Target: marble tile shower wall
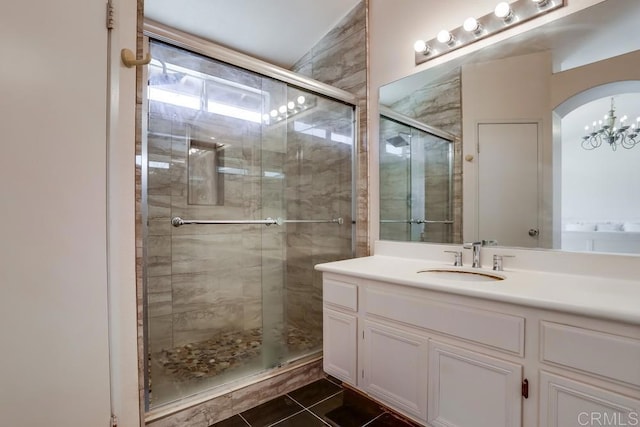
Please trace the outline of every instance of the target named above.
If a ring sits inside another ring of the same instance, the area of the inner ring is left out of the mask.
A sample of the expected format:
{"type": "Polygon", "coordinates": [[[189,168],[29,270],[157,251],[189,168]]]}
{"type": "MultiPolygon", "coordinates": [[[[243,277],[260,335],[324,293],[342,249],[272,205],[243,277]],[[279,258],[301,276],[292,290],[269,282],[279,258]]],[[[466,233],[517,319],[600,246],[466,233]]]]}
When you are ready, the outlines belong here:
{"type": "MultiPolygon", "coordinates": [[[[425,146],[425,174],[424,178],[425,194],[424,202],[426,215],[427,219],[442,220],[449,220],[452,215],[450,212],[450,188],[449,184],[450,180],[449,172],[450,168],[449,159],[449,153],[447,145],[436,138],[428,137],[425,146]]],[[[425,224],[424,232],[429,242],[440,243],[449,243],[453,242],[453,229],[450,225],[442,224],[425,224]]]]}
{"type": "Polygon", "coordinates": [[[458,138],[454,144],[453,191],[453,242],[462,242],[462,131],[461,127],[462,119],[461,94],[461,72],[459,68],[437,80],[427,84],[390,106],[393,110],[432,126],[451,133],[458,138]]]}
{"type": "MultiPolygon", "coordinates": [[[[412,217],[416,219],[424,217],[431,220],[443,220],[450,219],[450,198],[449,155],[448,144],[439,138],[391,120],[383,119],[380,126],[380,219],[385,220],[402,220],[412,217]],[[387,140],[399,137],[405,139],[407,145],[396,147],[405,150],[402,155],[386,152],[387,140]],[[424,188],[424,194],[412,194],[412,187],[424,188]],[[420,176],[423,182],[411,182],[420,176]],[[409,149],[414,160],[410,161],[409,149]],[[424,210],[424,215],[415,212],[424,210]],[[409,209],[414,208],[414,213],[409,209]]],[[[380,229],[380,238],[384,240],[399,240],[408,239],[412,231],[420,230],[424,232],[423,241],[438,243],[449,243],[453,237],[451,225],[442,224],[409,225],[405,223],[382,223],[380,229]]],[[[413,236],[414,240],[419,236],[413,236]]]]}
{"type": "MultiPolygon", "coordinates": [[[[324,224],[316,224],[311,227],[299,226],[298,232],[287,237],[289,254],[286,285],[287,297],[287,319],[294,325],[304,324],[317,334],[322,334],[322,283],[321,274],[304,266],[350,257],[352,252],[351,211],[351,147],[345,145],[329,152],[326,147],[318,145],[313,151],[313,160],[310,164],[314,172],[312,185],[314,198],[300,206],[299,217],[320,218],[339,212],[346,224],[340,227],[324,224]],[[341,170],[340,179],[334,183],[322,178],[331,170],[341,170]],[[318,203],[323,200],[332,200],[330,204],[318,203]],[[333,193],[333,198],[326,199],[333,193]]],[[[295,72],[355,94],[361,100],[359,104],[359,138],[356,144],[355,157],[357,166],[353,170],[356,175],[356,218],[355,247],[356,255],[363,256],[369,254],[368,229],[368,168],[366,88],[367,84],[367,53],[366,30],[367,2],[363,1],[357,5],[340,22],[290,69],[295,72]]]]}
{"type": "Polygon", "coordinates": [[[253,141],[259,137],[258,130],[245,126],[243,131],[229,123],[227,128],[220,133],[222,125],[218,124],[216,135],[226,135],[221,139],[234,142],[224,151],[229,163],[242,163],[249,176],[226,175],[224,190],[224,206],[191,205],[187,204],[187,146],[188,120],[182,120],[174,113],[154,111],[149,116],[148,156],[158,167],[149,167],[148,190],[148,283],[150,351],[155,351],[209,338],[217,333],[239,328],[247,330],[261,326],[262,275],[281,275],[281,252],[277,249],[283,237],[277,228],[264,229],[249,225],[209,226],[203,225],[175,228],[170,225],[170,218],[174,216],[202,219],[231,219],[254,218],[261,205],[260,153],[252,149],[253,141]],[[265,266],[260,255],[265,255],[265,266]]]}
{"type": "MultiPolygon", "coordinates": [[[[326,139],[295,131],[293,120],[286,126],[262,127],[258,124],[239,124],[233,119],[208,120],[207,115],[152,102],[149,118],[148,159],[150,164],[148,180],[148,323],[151,352],[206,339],[218,333],[241,329],[247,330],[266,325],[273,331],[281,331],[286,323],[320,338],[322,329],[321,276],[313,271],[313,264],[351,257],[352,250],[352,145],[338,143],[328,144],[326,139]],[[246,171],[241,175],[224,174],[221,205],[193,205],[188,202],[188,137],[190,133],[205,141],[209,135],[216,135],[216,143],[225,145],[222,156],[225,168],[246,171]],[[335,224],[288,224],[282,228],[251,225],[192,225],[175,228],[170,225],[170,218],[175,216],[199,219],[254,219],[283,216],[289,219],[327,219],[341,216],[345,222],[341,227],[335,224]],[[286,289],[281,285],[285,276],[286,289]]],[[[318,97],[315,113],[305,117],[305,121],[323,120],[325,132],[344,134],[352,122],[349,108],[318,97]]],[[[239,70],[234,79],[265,89],[270,83],[252,81],[256,78],[239,70]]],[[[203,64],[194,63],[190,65],[202,70],[203,64]]],[[[167,48],[165,54],[171,55],[174,50],[167,48]]],[[[272,89],[271,93],[275,98],[279,92],[272,89]]]]}
{"type": "Polygon", "coordinates": [[[356,167],[354,171],[356,175],[356,233],[355,250],[357,256],[365,256],[369,254],[368,216],[368,158],[367,117],[367,72],[368,58],[367,35],[367,18],[368,0],[364,0],[359,3],[305,55],[296,62],[291,70],[297,73],[328,84],[355,94],[359,100],[359,125],[358,132],[359,136],[356,147],[356,167]]]}
{"type": "MultiPolygon", "coordinates": [[[[408,202],[410,195],[410,165],[408,155],[399,155],[387,154],[384,148],[388,139],[399,136],[401,132],[407,132],[407,127],[390,120],[380,120],[380,155],[379,164],[380,190],[380,219],[385,220],[401,220],[410,217],[410,207],[408,202]]],[[[412,226],[405,223],[384,223],[380,228],[380,240],[400,240],[409,238],[412,226]]]]}
{"type": "MultiPolygon", "coordinates": [[[[342,217],[344,221],[343,225],[316,223],[312,224],[288,224],[286,228],[286,249],[287,253],[286,274],[286,319],[288,324],[304,330],[317,337],[322,337],[322,275],[313,269],[314,264],[336,260],[350,258],[352,253],[352,145],[337,143],[328,146],[325,140],[295,132],[289,132],[287,154],[289,161],[285,162],[287,181],[286,179],[287,218],[296,219],[330,219],[342,217]]],[[[328,133],[339,129],[328,128],[328,133]]]]}
{"type": "MultiPolygon", "coordinates": [[[[276,176],[264,177],[264,171],[282,172],[286,157],[286,129],[278,127],[263,129],[260,124],[239,123],[234,119],[217,117],[214,121],[206,114],[150,102],[148,153],[150,165],[148,183],[148,323],[151,352],[209,338],[215,334],[232,330],[245,330],[261,327],[267,319],[270,329],[281,330],[284,322],[283,291],[285,228],[250,225],[196,225],[173,228],[169,221],[172,216],[200,219],[258,219],[281,216],[286,205],[283,178],[276,176]],[[216,142],[225,146],[222,155],[225,169],[245,172],[241,174],[225,173],[221,201],[219,205],[196,205],[188,203],[188,137],[189,133],[204,141],[215,134],[216,142]],[[269,309],[263,313],[263,302],[269,309]]],[[[154,45],[154,56],[252,87],[269,91],[274,101],[286,94],[284,85],[251,73],[185,53],[169,46],[154,45]]]]}

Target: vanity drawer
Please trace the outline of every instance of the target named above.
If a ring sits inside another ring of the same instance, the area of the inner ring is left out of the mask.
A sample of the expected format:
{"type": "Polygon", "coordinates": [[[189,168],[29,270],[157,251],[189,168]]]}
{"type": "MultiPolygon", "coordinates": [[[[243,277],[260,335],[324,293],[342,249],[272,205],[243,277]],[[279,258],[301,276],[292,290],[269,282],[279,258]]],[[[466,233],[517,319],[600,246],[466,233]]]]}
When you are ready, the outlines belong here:
{"type": "Polygon", "coordinates": [[[323,301],[344,309],[354,311],[358,311],[357,284],[346,282],[333,279],[329,279],[325,278],[323,281],[323,301]]]}
{"type": "Polygon", "coordinates": [[[486,310],[477,309],[460,305],[445,303],[428,299],[395,294],[377,289],[364,289],[366,313],[460,338],[521,356],[524,356],[524,318],[486,310]]]}
{"type": "Polygon", "coordinates": [[[578,327],[550,322],[541,321],[541,361],[563,366],[640,387],[640,340],[636,339],[578,327]]]}

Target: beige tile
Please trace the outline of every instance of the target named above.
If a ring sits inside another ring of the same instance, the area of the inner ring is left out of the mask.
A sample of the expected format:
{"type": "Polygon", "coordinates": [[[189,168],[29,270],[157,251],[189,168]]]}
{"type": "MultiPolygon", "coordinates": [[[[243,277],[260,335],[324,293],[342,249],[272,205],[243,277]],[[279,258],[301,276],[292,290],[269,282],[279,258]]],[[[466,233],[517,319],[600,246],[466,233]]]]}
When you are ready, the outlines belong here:
{"type": "Polygon", "coordinates": [[[208,309],[181,313],[173,313],[173,322],[174,345],[178,346],[187,344],[191,342],[203,341],[222,332],[237,329],[242,329],[243,313],[242,304],[225,304],[208,309]]]}
{"type": "Polygon", "coordinates": [[[147,325],[149,337],[148,349],[152,354],[164,349],[168,349],[173,347],[173,331],[172,333],[173,322],[171,314],[166,316],[156,317],[147,319],[147,325]]]}
{"type": "Polygon", "coordinates": [[[162,316],[171,315],[172,313],[172,294],[169,290],[169,292],[147,293],[148,305],[148,317],[150,318],[162,316]]]}

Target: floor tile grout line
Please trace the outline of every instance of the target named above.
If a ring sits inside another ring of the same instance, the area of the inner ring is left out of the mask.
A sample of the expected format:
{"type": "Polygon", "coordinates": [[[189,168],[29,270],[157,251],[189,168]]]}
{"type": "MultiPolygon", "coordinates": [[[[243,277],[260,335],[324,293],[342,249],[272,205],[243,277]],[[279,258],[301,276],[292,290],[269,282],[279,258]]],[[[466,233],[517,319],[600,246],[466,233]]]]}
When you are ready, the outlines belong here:
{"type": "Polygon", "coordinates": [[[305,411],[309,412],[310,414],[319,420],[324,424],[322,425],[328,425],[326,426],[330,425],[327,423],[321,418],[318,415],[313,412],[308,409],[310,408],[305,408],[305,411]]]}
{"type": "Polygon", "coordinates": [[[295,399],[288,394],[287,395],[289,398],[301,406],[305,409],[308,409],[321,403],[326,401],[327,400],[336,396],[342,392],[345,391],[341,389],[341,390],[338,391],[325,398],[310,405],[306,406],[303,405],[295,399]]]}
{"type": "Polygon", "coordinates": [[[273,423],[267,425],[266,427],[270,427],[275,425],[281,422],[291,418],[305,411],[306,409],[300,405],[301,406],[301,410],[297,412],[279,420],[273,423]]]}
{"type": "Polygon", "coordinates": [[[243,417],[241,413],[238,413],[238,415],[247,425],[247,426],[251,427],[251,424],[243,417]]]}
{"type": "Polygon", "coordinates": [[[304,407],[304,411],[308,412],[313,416],[319,420],[325,425],[329,426],[329,424],[327,423],[321,418],[316,414],[310,410],[310,408],[315,406],[332,398],[336,396],[344,391],[344,389],[340,386],[341,389],[338,391],[321,400],[314,403],[306,407],[299,402],[288,394],[287,395],[288,397],[296,403],[304,407]]]}
{"type": "Polygon", "coordinates": [[[362,425],[362,427],[364,427],[368,426],[376,420],[381,417],[387,412],[385,411],[382,412],[382,413],[375,417],[373,419],[362,425]]]}
{"type": "Polygon", "coordinates": [[[333,384],[338,386],[341,387],[342,387],[342,381],[338,380],[334,381],[328,377],[323,378],[325,379],[333,384]],[[336,381],[340,381],[340,383],[336,382],[336,381]]]}

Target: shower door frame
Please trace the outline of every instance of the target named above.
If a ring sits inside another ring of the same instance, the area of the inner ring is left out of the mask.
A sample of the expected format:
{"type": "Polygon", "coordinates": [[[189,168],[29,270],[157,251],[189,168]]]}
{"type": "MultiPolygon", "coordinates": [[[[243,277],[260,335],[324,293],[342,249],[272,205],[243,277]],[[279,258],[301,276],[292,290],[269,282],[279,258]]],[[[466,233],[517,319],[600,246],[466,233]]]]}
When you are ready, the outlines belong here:
{"type": "MultiPolygon", "coordinates": [[[[263,75],[333,99],[351,105],[355,108],[356,125],[358,122],[358,97],[351,93],[301,75],[238,52],[211,42],[166,26],[145,18],[144,25],[144,35],[149,37],[183,49],[263,75]]],[[[356,138],[358,128],[356,127],[356,138]]]]}
{"type": "MultiPolygon", "coordinates": [[[[454,207],[454,171],[456,159],[454,146],[460,143],[460,139],[454,134],[419,121],[381,105],[379,108],[379,117],[395,122],[440,138],[448,142],[449,146],[449,157],[450,163],[448,173],[448,190],[449,194],[448,203],[448,217],[446,221],[451,227],[451,232],[452,238],[454,233],[455,218],[454,207]]],[[[432,221],[437,223],[442,221],[432,221]]],[[[381,227],[381,221],[378,226],[381,227]]],[[[408,221],[409,225],[412,224],[408,221]]]]}
{"type": "MultiPolygon", "coordinates": [[[[219,45],[212,42],[155,22],[145,18],[143,28],[144,41],[143,46],[147,53],[149,49],[149,39],[153,39],[221,62],[247,70],[343,103],[352,107],[354,116],[353,133],[354,140],[352,148],[352,192],[351,215],[353,219],[351,234],[351,253],[355,256],[356,234],[355,222],[356,214],[358,163],[358,141],[360,141],[360,115],[359,98],[351,93],[301,75],[219,45]]],[[[148,368],[147,349],[147,293],[146,286],[142,286],[141,300],[142,310],[142,334],[138,335],[141,362],[140,381],[142,385],[141,402],[144,413],[149,413],[147,382],[148,368]]],[[[148,206],[146,198],[147,188],[147,144],[145,131],[148,127],[146,114],[142,114],[141,174],[141,216],[146,219],[148,206]]],[[[294,359],[286,362],[293,367],[298,363],[302,364],[307,359],[315,360],[318,356],[311,355],[294,359]]],[[[149,107],[145,89],[142,93],[142,106],[144,112],[149,107]]],[[[141,223],[143,241],[147,236],[147,223],[141,223]]],[[[147,78],[145,68],[142,72],[142,84],[144,89],[147,78]]],[[[141,264],[143,278],[147,276],[146,263],[141,264]]],[[[232,391],[239,386],[236,380],[226,392],[232,391]]],[[[206,390],[193,397],[197,400],[207,393],[206,390]]],[[[143,245],[142,259],[146,259],[146,245],[143,245]]],[[[153,410],[160,409],[158,415],[163,412],[163,405],[153,410]]],[[[266,371],[254,374],[257,377],[270,371],[266,371]]]]}

